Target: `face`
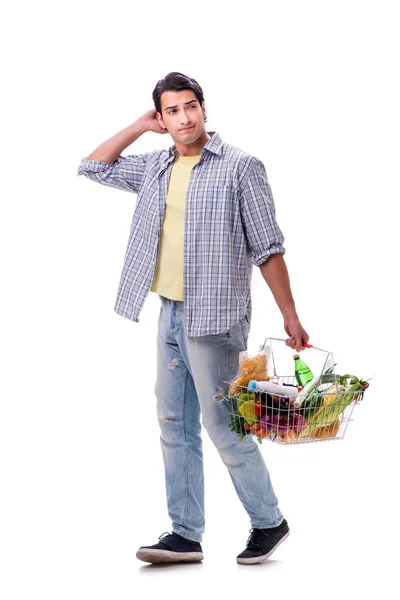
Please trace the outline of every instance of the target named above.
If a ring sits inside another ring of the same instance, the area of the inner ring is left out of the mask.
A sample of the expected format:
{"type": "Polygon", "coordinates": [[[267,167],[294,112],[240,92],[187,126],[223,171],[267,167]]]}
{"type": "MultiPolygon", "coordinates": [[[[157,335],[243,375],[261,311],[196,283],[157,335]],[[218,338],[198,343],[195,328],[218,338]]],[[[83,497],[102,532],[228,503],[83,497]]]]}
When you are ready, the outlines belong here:
{"type": "Polygon", "coordinates": [[[201,106],[195,94],[192,90],[183,90],[179,91],[166,91],[161,94],[161,114],[157,112],[157,117],[161,126],[166,128],[172,137],[175,143],[185,145],[195,143],[205,132],[205,126],[204,119],[206,116],[204,101],[201,106]]]}

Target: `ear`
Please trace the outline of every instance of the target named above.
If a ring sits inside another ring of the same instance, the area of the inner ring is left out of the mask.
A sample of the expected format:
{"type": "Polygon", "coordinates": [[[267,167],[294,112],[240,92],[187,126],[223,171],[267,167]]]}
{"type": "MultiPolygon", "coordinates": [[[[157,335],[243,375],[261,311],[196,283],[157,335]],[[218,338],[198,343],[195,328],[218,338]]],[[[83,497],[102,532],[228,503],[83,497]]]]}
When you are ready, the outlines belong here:
{"type": "Polygon", "coordinates": [[[168,130],[167,129],[162,118],[161,114],[158,112],[156,112],[157,119],[160,126],[166,130],[168,130]]]}
{"type": "Polygon", "coordinates": [[[206,117],[206,111],[205,102],[203,101],[201,105],[203,116],[205,119],[206,117]]]}

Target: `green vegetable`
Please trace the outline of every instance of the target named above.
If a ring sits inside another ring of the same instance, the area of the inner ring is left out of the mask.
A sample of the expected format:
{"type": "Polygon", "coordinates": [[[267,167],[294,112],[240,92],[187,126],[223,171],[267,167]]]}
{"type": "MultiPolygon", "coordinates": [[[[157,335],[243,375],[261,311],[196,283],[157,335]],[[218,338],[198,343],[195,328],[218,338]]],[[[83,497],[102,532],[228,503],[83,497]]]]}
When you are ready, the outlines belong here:
{"type": "Polygon", "coordinates": [[[345,375],[340,378],[339,386],[335,385],[329,388],[329,392],[334,392],[329,395],[325,395],[322,407],[309,419],[304,428],[298,435],[298,440],[309,435],[315,429],[321,426],[326,426],[332,424],[353,400],[360,391],[364,392],[369,385],[367,382],[350,375],[345,375]],[[349,378],[349,383],[346,382],[349,378]]]}
{"type": "Polygon", "coordinates": [[[324,402],[324,398],[326,397],[326,391],[321,390],[320,387],[321,385],[331,383],[335,383],[342,380],[341,376],[337,376],[331,373],[326,373],[319,378],[319,385],[314,392],[309,394],[303,401],[301,404],[301,413],[304,417],[306,421],[310,419],[322,406],[324,402]]]}
{"type": "Polygon", "coordinates": [[[242,402],[247,401],[249,400],[248,393],[240,392],[237,397],[238,404],[239,406],[242,402]]]}
{"type": "Polygon", "coordinates": [[[315,412],[320,409],[323,403],[324,398],[322,395],[314,394],[310,394],[306,399],[301,405],[300,412],[303,416],[306,421],[310,419],[315,412]]]}
{"type": "Polygon", "coordinates": [[[250,400],[248,401],[243,402],[239,405],[238,406],[238,410],[240,414],[244,417],[248,424],[252,425],[253,424],[259,420],[256,414],[255,413],[255,404],[254,400],[250,400]]]}
{"type": "Polygon", "coordinates": [[[242,404],[243,402],[250,401],[250,400],[255,401],[255,393],[253,392],[242,392],[237,395],[238,406],[242,404]]]}
{"type": "Polygon", "coordinates": [[[233,414],[231,414],[230,429],[236,433],[237,433],[241,441],[246,435],[252,434],[250,430],[245,430],[244,427],[244,419],[241,417],[237,415],[233,414]]]}
{"type": "Polygon", "coordinates": [[[238,402],[238,406],[244,402],[248,402],[250,399],[250,395],[246,392],[240,392],[240,393],[237,398],[238,402]]]}

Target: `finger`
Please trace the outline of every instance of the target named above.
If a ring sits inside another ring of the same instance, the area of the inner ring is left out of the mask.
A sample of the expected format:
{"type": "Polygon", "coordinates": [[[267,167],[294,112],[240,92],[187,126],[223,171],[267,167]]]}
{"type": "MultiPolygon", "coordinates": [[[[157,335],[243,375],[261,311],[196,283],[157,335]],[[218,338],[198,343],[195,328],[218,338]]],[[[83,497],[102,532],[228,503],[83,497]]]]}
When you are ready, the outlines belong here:
{"type": "Polygon", "coordinates": [[[295,347],[297,352],[300,352],[303,348],[303,343],[301,338],[297,338],[295,341],[295,347]]]}

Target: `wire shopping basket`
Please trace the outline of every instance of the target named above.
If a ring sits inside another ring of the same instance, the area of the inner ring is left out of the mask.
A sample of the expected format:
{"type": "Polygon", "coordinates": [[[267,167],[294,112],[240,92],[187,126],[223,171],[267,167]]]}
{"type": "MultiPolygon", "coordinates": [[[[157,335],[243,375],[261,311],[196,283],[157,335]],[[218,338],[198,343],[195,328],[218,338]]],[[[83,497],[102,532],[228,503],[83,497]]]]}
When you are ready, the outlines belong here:
{"type": "Polygon", "coordinates": [[[246,350],[239,355],[239,374],[232,382],[226,382],[229,386],[228,395],[223,398],[229,403],[230,428],[237,433],[241,440],[250,435],[254,435],[261,444],[264,438],[283,445],[343,439],[355,407],[362,399],[368,383],[351,374],[341,375],[336,374],[333,353],[308,344],[304,348],[307,353],[306,363],[311,372],[310,381],[301,388],[294,369],[293,351],[281,338],[267,338],[257,354],[251,354],[246,350]]]}

